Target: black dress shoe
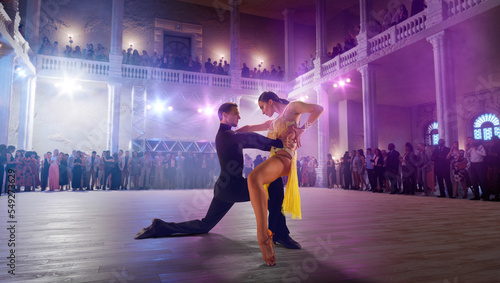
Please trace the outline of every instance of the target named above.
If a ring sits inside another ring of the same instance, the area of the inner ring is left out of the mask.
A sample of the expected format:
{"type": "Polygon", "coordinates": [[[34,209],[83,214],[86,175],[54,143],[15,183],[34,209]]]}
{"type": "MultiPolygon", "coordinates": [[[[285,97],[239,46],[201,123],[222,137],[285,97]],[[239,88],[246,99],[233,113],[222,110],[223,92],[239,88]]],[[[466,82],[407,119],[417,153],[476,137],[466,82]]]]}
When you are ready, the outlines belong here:
{"type": "Polygon", "coordinates": [[[478,197],[474,197],[474,198],[469,199],[471,200],[480,200],[480,198],[478,197]]]}
{"type": "Polygon", "coordinates": [[[286,237],[281,238],[277,239],[273,239],[273,240],[275,244],[278,243],[288,249],[301,249],[301,245],[290,237],[288,234],[286,237]]]}
{"type": "Polygon", "coordinates": [[[438,196],[436,197],[438,198],[446,198],[446,196],[440,195],[438,196]]]}
{"type": "Polygon", "coordinates": [[[156,234],[155,224],[157,219],[153,219],[152,224],[146,228],[141,229],[134,237],[134,239],[140,239],[153,238],[157,237],[156,234]]]}

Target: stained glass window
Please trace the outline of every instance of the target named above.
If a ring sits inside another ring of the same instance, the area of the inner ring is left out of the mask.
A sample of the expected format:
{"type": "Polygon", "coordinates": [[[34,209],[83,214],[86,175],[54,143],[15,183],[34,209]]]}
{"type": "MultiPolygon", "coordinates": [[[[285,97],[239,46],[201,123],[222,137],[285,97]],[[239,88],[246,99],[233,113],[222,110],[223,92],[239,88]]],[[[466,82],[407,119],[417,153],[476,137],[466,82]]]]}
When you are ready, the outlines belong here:
{"type": "Polygon", "coordinates": [[[477,140],[491,140],[494,134],[500,138],[500,121],[496,115],[489,113],[480,116],[476,119],[473,126],[474,128],[474,138],[477,140]]]}

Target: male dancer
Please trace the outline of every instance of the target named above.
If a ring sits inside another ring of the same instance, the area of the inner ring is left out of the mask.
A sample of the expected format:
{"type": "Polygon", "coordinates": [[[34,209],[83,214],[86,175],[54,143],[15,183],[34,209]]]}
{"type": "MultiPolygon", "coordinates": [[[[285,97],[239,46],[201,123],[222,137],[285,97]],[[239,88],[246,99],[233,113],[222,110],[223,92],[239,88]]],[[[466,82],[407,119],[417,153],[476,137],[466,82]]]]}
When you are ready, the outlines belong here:
{"type": "MultiPolygon", "coordinates": [[[[258,134],[249,132],[239,133],[232,131],[230,127],[236,127],[240,118],[238,108],[235,103],[223,103],[218,110],[220,122],[220,127],[215,140],[217,153],[221,168],[221,172],[214,188],[214,197],[205,218],[201,220],[195,220],[179,223],[166,222],[155,218],[149,227],[141,229],[134,238],[141,239],[155,237],[162,237],[177,234],[191,234],[208,233],[224,216],[236,202],[246,202],[250,200],[247,182],[242,176],[243,164],[243,148],[254,148],[269,152],[272,146],[279,148],[283,147],[283,142],[279,140],[273,140],[258,134]]],[[[290,249],[300,249],[301,245],[290,237],[285,218],[281,212],[281,208],[284,196],[282,179],[278,178],[268,187],[269,197],[268,207],[269,211],[269,229],[275,234],[274,241],[290,249]]]]}

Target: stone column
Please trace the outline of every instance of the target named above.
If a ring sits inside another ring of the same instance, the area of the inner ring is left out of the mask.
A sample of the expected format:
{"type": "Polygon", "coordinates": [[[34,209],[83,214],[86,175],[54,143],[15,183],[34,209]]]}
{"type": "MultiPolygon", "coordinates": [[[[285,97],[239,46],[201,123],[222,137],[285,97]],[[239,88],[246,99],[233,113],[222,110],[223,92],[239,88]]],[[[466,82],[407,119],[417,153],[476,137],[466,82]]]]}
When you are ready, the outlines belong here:
{"type": "Polygon", "coordinates": [[[18,30],[19,25],[21,20],[19,14],[19,0],[10,0],[3,3],[4,9],[7,14],[11,20],[7,28],[9,33],[13,37],[16,30],[18,30]]]}
{"type": "Polygon", "coordinates": [[[294,41],[294,26],[293,17],[295,10],[286,8],[283,12],[285,28],[285,67],[284,71],[285,71],[284,81],[287,82],[294,78],[295,68],[295,63],[294,58],[295,54],[294,41]]]}
{"type": "Polygon", "coordinates": [[[15,55],[11,54],[0,57],[0,121],[0,144],[8,145],[9,130],[10,114],[11,104],[11,100],[13,93],[13,81],[14,71],[15,55]]]}
{"type": "Polygon", "coordinates": [[[26,11],[25,28],[25,37],[29,44],[32,50],[35,54],[38,52],[39,46],[39,36],[40,20],[41,0],[33,0],[29,1],[26,1],[27,7],[26,11]]]}
{"type": "Polygon", "coordinates": [[[240,16],[239,7],[241,0],[229,0],[230,8],[230,57],[231,55],[230,64],[231,87],[234,89],[239,89],[240,87],[241,76],[240,61],[240,55],[239,51],[240,47],[240,16]]]}
{"type": "Polygon", "coordinates": [[[326,33],[326,0],[316,0],[316,54],[315,69],[321,69],[321,64],[325,62],[327,58],[326,33]]]}
{"type": "Polygon", "coordinates": [[[328,183],[327,174],[327,169],[326,164],[327,160],[326,156],[330,150],[330,143],[329,120],[329,99],[327,91],[325,90],[323,86],[320,85],[315,88],[317,100],[317,104],[324,107],[324,112],[320,117],[317,122],[318,126],[318,158],[317,179],[316,186],[321,187],[327,187],[328,183]]]}
{"type": "Polygon", "coordinates": [[[120,99],[122,87],[121,83],[108,83],[108,112],[107,135],[107,149],[111,150],[111,153],[117,152],[119,147],[119,133],[120,111],[120,99]]]}
{"type": "Polygon", "coordinates": [[[112,16],[111,37],[111,41],[109,58],[110,62],[110,68],[109,73],[111,77],[122,77],[121,71],[122,59],[123,59],[122,52],[123,25],[124,9],[124,0],[112,0],[112,16]]]}
{"type": "Polygon", "coordinates": [[[368,32],[368,25],[370,18],[369,11],[373,10],[372,6],[373,6],[372,0],[360,0],[360,31],[356,38],[358,43],[358,53],[361,58],[369,55],[368,32]]]}
{"type": "Polygon", "coordinates": [[[36,87],[37,77],[27,77],[25,83],[23,83],[22,88],[20,107],[19,120],[18,149],[23,149],[28,151],[32,149],[33,130],[34,112],[34,108],[36,87]]]}
{"type": "Polygon", "coordinates": [[[438,131],[439,137],[445,140],[446,145],[450,146],[453,142],[458,140],[458,121],[456,106],[456,97],[454,85],[455,80],[452,65],[452,58],[448,49],[448,37],[444,30],[427,38],[427,41],[431,43],[433,47],[434,61],[434,67],[436,91],[436,98],[437,120],[439,127],[438,131]]]}
{"type": "Polygon", "coordinates": [[[364,148],[378,148],[378,118],[377,111],[376,88],[376,84],[375,71],[372,65],[367,64],[357,69],[361,73],[362,81],[363,114],[364,132],[364,148]]]}

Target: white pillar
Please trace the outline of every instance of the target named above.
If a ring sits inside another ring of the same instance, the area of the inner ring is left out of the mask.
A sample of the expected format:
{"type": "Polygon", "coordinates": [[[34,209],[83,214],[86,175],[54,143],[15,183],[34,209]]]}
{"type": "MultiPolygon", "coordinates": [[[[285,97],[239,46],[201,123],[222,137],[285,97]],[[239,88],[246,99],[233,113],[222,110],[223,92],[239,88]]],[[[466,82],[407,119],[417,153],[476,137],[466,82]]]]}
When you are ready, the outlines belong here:
{"type": "MultiPolygon", "coordinates": [[[[426,0],[427,8],[427,16],[426,27],[428,28],[432,26],[442,22],[445,17],[445,11],[443,8],[443,1],[441,0],[426,0]]],[[[461,2],[460,5],[462,4],[461,2]]]]}
{"type": "Polygon", "coordinates": [[[13,91],[13,82],[15,55],[6,55],[0,58],[0,144],[8,145],[9,129],[11,102],[13,91]]]}
{"type": "Polygon", "coordinates": [[[32,0],[26,1],[26,5],[27,5],[26,9],[25,28],[25,36],[27,41],[28,41],[31,48],[34,53],[37,53],[39,48],[39,36],[40,20],[41,0],[32,0]]]}
{"type": "Polygon", "coordinates": [[[315,68],[321,69],[321,64],[326,62],[327,56],[326,37],[327,39],[326,32],[326,0],[316,0],[316,59],[318,63],[315,62],[315,68]]]}
{"type": "Polygon", "coordinates": [[[107,136],[107,149],[111,150],[111,153],[117,152],[119,148],[119,133],[120,111],[120,100],[122,85],[118,83],[108,83],[108,113],[107,136]]]}
{"type": "Polygon", "coordinates": [[[239,7],[241,0],[229,0],[230,10],[230,57],[231,55],[230,64],[230,71],[229,71],[231,78],[231,87],[234,89],[239,89],[240,87],[241,76],[240,63],[240,55],[239,51],[240,47],[240,16],[239,7]]]}
{"type": "Polygon", "coordinates": [[[124,9],[124,0],[112,0],[112,14],[111,37],[111,41],[109,58],[110,62],[110,68],[109,73],[111,77],[120,77],[121,79],[122,73],[121,75],[122,59],[123,59],[122,52],[123,25],[124,9]]]}
{"type": "Polygon", "coordinates": [[[358,53],[361,58],[365,57],[369,55],[368,32],[368,24],[370,15],[369,12],[373,10],[372,6],[373,6],[372,0],[360,0],[360,31],[356,38],[358,43],[358,53]]]}
{"type": "Polygon", "coordinates": [[[454,85],[454,71],[452,68],[452,59],[449,53],[448,46],[448,37],[444,30],[427,38],[427,41],[431,43],[433,47],[434,61],[434,67],[436,91],[436,99],[437,117],[439,138],[444,140],[449,147],[453,142],[458,140],[458,120],[456,106],[456,97],[454,85]]]}
{"type": "Polygon", "coordinates": [[[18,149],[23,149],[28,151],[33,149],[32,148],[33,130],[34,112],[35,97],[37,78],[35,77],[27,77],[25,83],[23,83],[22,88],[20,107],[19,120],[18,149]]]}
{"type": "Polygon", "coordinates": [[[317,100],[317,104],[324,107],[324,112],[320,117],[317,122],[318,126],[318,158],[317,179],[316,183],[318,187],[327,187],[328,183],[326,161],[327,163],[327,154],[330,153],[330,145],[329,110],[329,100],[327,91],[320,85],[315,88],[317,100]]]}
{"type": "Polygon", "coordinates": [[[377,110],[376,87],[375,68],[371,65],[367,64],[357,69],[361,73],[362,81],[363,114],[364,130],[364,148],[378,148],[378,119],[377,110]]]}
{"type": "Polygon", "coordinates": [[[283,12],[284,17],[285,33],[285,67],[284,71],[285,71],[284,81],[287,82],[294,78],[295,70],[295,63],[294,58],[295,54],[294,41],[294,26],[293,17],[295,10],[286,8],[283,12]]]}

